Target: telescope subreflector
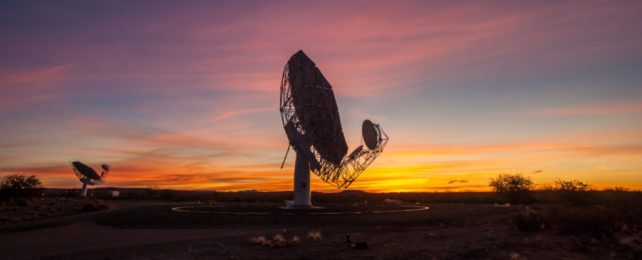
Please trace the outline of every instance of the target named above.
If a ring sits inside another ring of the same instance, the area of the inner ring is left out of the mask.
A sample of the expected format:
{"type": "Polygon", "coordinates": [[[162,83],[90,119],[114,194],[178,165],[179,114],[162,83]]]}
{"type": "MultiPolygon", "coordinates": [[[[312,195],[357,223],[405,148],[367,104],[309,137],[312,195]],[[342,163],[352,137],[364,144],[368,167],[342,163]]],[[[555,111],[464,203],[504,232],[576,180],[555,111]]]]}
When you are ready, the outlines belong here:
{"type": "Polygon", "coordinates": [[[368,150],[362,144],[346,156],[348,148],[342,128],[337,103],[331,86],[313,61],[302,51],[298,51],[290,58],[283,71],[280,95],[280,109],[282,121],[290,146],[295,150],[296,154],[294,177],[294,200],[287,204],[286,208],[313,208],[311,201],[310,170],[324,181],[340,189],[347,189],[356,179],[374,160],[382,152],[389,138],[380,126],[366,119],[362,126],[362,133],[368,150]]]}

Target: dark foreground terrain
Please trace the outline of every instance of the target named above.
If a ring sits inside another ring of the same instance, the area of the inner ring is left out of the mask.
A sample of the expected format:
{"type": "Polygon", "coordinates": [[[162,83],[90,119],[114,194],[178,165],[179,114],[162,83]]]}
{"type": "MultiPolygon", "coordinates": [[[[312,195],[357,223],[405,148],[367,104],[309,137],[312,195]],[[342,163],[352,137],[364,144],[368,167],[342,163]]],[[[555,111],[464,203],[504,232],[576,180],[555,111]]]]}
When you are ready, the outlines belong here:
{"type": "MultiPolygon", "coordinates": [[[[43,219],[0,226],[0,259],[32,258],[55,259],[83,258],[104,259],[134,258],[138,259],[285,258],[343,259],[350,258],[387,259],[393,258],[414,259],[460,259],[464,258],[517,259],[635,259],[640,257],[642,238],[637,226],[624,226],[606,230],[597,227],[596,232],[581,230],[568,230],[549,227],[557,222],[544,219],[560,209],[544,205],[516,206],[485,204],[422,203],[430,210],[413,212],[315,215],[303,214],[272,214],[281,210],[265,211],[281,205],[260,203],[215,203],[214,208],[207,208],[214,213],[193,213],[171,211],[173,207],[199,205],[189,202],[171,202],[114,200],[107,202],[111,209],[95,212],[43,219]],[[218,209],[228,212],[268,212],[271,214],[215,214],[218,209]],[[345,242],[348,234],[351,242],[345,242]]],[[[357,209],[364,206],[327,203],[326,208],[346,211],[353,207],[357,209]]],[[[400,205],[397,201],[382,203],[383,207],[396,207],[400,205]]],[[[578,213],[587,215],[595,210],[578,213]]]]}

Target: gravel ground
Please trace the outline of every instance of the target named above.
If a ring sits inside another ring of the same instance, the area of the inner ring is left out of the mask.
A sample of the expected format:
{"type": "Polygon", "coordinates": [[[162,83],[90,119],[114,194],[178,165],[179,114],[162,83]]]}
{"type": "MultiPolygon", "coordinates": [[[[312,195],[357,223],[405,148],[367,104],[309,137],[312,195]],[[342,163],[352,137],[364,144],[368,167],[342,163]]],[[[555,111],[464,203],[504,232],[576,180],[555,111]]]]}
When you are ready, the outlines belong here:
{"type": "MultiPolygon", "coordinates": [[[[121,202],[110,202],[110,210],[86,214],[54,218],[0,227],[0,259],[33,258],[58,259],[90,258],[111,259],[142,259],[277,258],[293,258],[338,259],[348,258],[393,259],[397,258],[410,259],[561,259],[627,258],[636,257],[633,253],[611,241],[557,235],[550,232],[519,232],[510,221],[510,215],[520,210],[519,206],[504,208],[481,204],[434,204],[426,211],[374,214],[318,215],[295,214],[291,215],[234,215],[174,212],[171,208],[190,204],[151,202],[121,202]],[[249,239],[265,238],[262,243],[251,243],[249,239]],[[353,244],[359,244],[366,249],[356,249],[353,244]],[[349,234],[351,243],[345,241],[349,234]]],[[[272,205],[242,205],[259,209],[272,208],[272,205]]],[[[227,211],[239,205],[223,205],[227,211]]],[[[352,207],[344,205],[334,205],[336,209],[352,207]]],[[[331,209],[333,205],[325,205],[331,209]]]]}

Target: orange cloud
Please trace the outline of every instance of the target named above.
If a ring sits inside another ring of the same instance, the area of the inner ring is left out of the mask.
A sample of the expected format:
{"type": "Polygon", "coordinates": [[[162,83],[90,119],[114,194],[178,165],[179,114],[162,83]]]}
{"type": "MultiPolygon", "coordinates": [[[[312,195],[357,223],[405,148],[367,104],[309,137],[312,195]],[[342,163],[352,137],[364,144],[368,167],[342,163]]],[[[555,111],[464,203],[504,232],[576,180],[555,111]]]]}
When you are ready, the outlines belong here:
{"type": "Polygon", "coordinates": [[[581,116],[604,115],[636,113],[642,112],[642,103],[620,103],[618,104],[599,105],[587,106],[575,106],[555,108],[547,109],[535,110],[527,113],[530,115],[541,116],[581,116]]]}

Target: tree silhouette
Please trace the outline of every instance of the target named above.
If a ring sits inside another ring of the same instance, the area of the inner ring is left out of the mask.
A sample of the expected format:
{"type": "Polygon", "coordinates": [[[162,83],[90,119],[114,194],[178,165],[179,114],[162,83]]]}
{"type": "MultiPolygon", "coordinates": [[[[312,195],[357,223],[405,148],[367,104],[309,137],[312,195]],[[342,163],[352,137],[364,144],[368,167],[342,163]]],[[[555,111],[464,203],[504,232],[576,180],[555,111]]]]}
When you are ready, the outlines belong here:
{"type": "Polygon", "coordinates": [[[507,199],[512,203],[527,202],[530,197],[530,190],[534,184],[529,177],[526,177],[520,174],[510,174],[500,174],[497,178],[491,179],[489,184],[491,188],[503,196],[507,199]]]}
{"type": "Polygon", "coordinates": [[[0,197],[10,197],[31,196],[35,195],[37,190],[42,187],[41,181],[35,175],[27,176],[16,174],[5,176],[0,184],[0,197]]]}

